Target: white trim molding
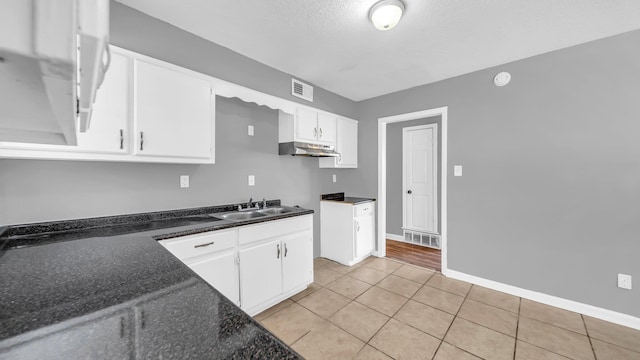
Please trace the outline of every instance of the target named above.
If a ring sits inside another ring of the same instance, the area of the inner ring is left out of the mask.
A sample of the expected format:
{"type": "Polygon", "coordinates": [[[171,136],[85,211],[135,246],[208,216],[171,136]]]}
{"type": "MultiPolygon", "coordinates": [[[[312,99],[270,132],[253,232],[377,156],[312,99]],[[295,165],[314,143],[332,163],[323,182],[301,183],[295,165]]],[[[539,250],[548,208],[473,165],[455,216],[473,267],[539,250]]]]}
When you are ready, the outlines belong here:
{"type": "Polygon", "coordinates": [[[486,279],[449,269],[443,268],[442,273],[446,276],[498,291],[527,299],[589,316],[620,325],[640,330],[640,318],[610,310],[542,293],[525,289],[510,285],[486,279]]]}
{"type": "Polygon", "coordinates": [[[380,118],[378,120],[378,199],[377,204],[378,208],[377,247],[376,255],[383,258],[386,254],[385,242],[386,238],[386,177],[387,161],[386,157],[387,141],[387,124],[405,121],[415,120],[430,117],[441,116],[441,165],[440,177],[441,191],[440,195],[441,229],[440,228],[442,249],[441,256],[441,265],[443,273],[447,270],[447,168],[447,155],[448,147],[447,136],[448,106],[426,110],[403,114],[380,118]]]}
{"type": "Polygon", "coordinates": [[[401,235],[399,235],[387,233],[386,235],[386,239],[388,239],[398,241],[404,241],[404,237],[401,235]]]}

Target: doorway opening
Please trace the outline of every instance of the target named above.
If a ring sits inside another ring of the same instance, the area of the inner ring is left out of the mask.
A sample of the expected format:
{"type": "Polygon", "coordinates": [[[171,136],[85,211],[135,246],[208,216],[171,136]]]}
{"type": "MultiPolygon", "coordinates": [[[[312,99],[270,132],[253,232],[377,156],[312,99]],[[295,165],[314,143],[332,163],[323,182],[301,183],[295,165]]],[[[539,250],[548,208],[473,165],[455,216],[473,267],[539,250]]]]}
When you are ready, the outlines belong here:
{"type": "Polygon", "coordinates": [[[378,217],[377,256],[395,258],[418,265],[447,272],[446,251],[447,247],[446,208],[447,107],[433,109],[381,118],[378,123],[378,217]]]}

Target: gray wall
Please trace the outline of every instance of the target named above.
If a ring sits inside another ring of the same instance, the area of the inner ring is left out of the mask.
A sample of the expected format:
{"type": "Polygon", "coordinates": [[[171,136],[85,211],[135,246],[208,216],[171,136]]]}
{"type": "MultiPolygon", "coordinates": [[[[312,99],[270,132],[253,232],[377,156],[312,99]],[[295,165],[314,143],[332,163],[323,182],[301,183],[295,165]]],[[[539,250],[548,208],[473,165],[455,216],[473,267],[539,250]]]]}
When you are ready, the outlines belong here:
{"type": "MultiPolygon", "coordinates": [[[[640,317],[640,293],[637,288],[631,291],[616,288],[617,273],[631,274],[637,280],[640,275],[640,147],[640,30],[613,37],[553,52],[431,84],[364,101],[360,105],[360,166],[356,174],[343,173],[341,186],[347,192],[365,196],[377,196],[377,153],[362,150],[377,143],[377,118],[445,106],[449,109],[448,184],[448,268],[484,278],[640,317]],[[500,71],[511,71],[513,81],[504,88],[494,87],[492,77],[500,71]],[[463,165],[464,177],[452,177],[453,165],[463,165]]],[[[321,173],[322,188],[332,188],[329,178],[321,173]]]]}
{"type": "MultiPolygon", "coordinates": [[[[277,113],[267,108],[217,97],[216,165],[143,164],[90,162],[17,160],[0,160],[0,225],[153,211],[246,201],[251,195],[255,198],[282,199],[285,204],[298,205],[319,211],[319,194],[318,159],[277,156],[277,113]],[[179,175],[190,175],[191,188],[179,189],[179,175]],[[247,177],[250,173],[256,176],[256,187],[247,187],[247,177]],[[255,126],[256,136],[249,138],[246,134],[248,123],[255,126]]],[[[127,7],[111,1],[111,42],[116,45],[267,93],[349,117],[356,116],[356,103],[315,86],[313,105],[290,95],[290,82],[291,76],[127,7]]],[[[317,212],[314,220],[315,236],[314,254],[319,254],[319,217],[317,212]]]]}
{"type": "MultiPolygon", "coordinates": [[[[387,125],[387,171],[386,178],[387,182],[386,209],[386,223],[387,233],[396,235],[403,236],[402,229],[403,219],[402,215],[403,199],[403,194],[402,190],[403,184],[403,136],[402,132],[403,128],[429,124],[438,124],[438,132],[437,136],[438,142],[438,158],[440,160],[441,146],[441,116],[435,116],[429,118],[393,123],[387,125]]],[[[438,230],[441,225],[440,206],[440,201],[438,198],[438,230]]],[[[441,172],[441,163],[438,159],[438,174],[441,172]]],[[[438,195],[440,192],[440,188],[441,184],[438,181],[438,195]]]]}

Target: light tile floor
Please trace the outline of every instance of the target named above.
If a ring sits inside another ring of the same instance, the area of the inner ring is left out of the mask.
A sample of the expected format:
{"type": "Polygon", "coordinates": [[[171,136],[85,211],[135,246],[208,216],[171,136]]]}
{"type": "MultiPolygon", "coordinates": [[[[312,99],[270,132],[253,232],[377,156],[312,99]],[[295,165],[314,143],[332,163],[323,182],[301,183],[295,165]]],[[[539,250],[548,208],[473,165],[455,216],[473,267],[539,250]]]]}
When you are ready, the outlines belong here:
{"type": "Polygon", "coordinates": [[[433,359],[437,360],[496,359],[534,360],[543,359],[585,359],[640,360],[640,331],[531,301],[445,277],[441,273],[390,259],[371,257],[352,267],[347,267],[322,258],[314,260],[315,281],[308,289],[255,316],[264,326],[307,359],[433,359]]]}

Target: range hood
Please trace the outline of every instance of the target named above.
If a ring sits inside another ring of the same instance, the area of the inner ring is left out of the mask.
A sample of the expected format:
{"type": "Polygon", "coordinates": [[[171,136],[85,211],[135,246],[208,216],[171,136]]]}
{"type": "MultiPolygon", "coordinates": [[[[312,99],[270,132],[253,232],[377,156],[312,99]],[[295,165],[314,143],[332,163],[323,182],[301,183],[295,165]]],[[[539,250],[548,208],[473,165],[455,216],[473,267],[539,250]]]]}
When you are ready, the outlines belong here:
{"type": "Polygon", "coordinates": [[[334,146],[330,145],[325,145],[301,142],[286,142],[284,143],[279,143],[279,155],[305,156],[310,157],[340,157],[341,155],[337,152],[335,150],[334,146]]]}

